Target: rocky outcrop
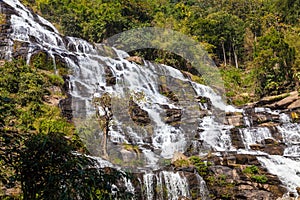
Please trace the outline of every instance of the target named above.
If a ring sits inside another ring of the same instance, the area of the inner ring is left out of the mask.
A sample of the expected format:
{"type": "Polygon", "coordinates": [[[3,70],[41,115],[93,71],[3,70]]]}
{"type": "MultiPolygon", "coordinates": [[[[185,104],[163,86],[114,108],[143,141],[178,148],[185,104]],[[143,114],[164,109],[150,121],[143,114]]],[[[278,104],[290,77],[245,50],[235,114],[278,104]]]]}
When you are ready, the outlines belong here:
{"type": "Polygon", "coordinates": [[[142,58],[138,56],[132,56],[125,58],[125,59],[131,62],[134,62],[140,65],[143,65],[144,63],[144,62],[142,58]]]}
{"type": "Polygon", "coordinates": [[[282,94],[274,96],[271,96],[265,97],[260,100],[259,101],[249,105],[249,106],[254,107],[267,107],[273,109],[294,109],[299,108],[300,104],[299,106],[299,92],[297,91],[293,91],[291,92],[282,94]]]}
{"type": "Polygon", "coordinates": [[[171,90],[164,84],[159,85],[159,89],[158,87],[160,93],[165,96],[172,101],[176,102],[180,101],[179,100],[176,94],[171,90]]]}
{"type": "Polygon", "coordinates": [[[170,107],[166,105],[162,105],[163,109],[164,109],[165,113],[164,119],[165,123],[169,124],[173,126],[178,126],[180,123],[182,115],[182,113],[181,109],[173,108],[168,108],[170,107]]]}
{"type": "Polygon", "coordinates": [[[139,125],[144,126],[150,124],[151,120],[148,113],[144,110],[136,103],[132,100],[130,100],[129,103],[129,113],[132,120],[139,125]]]}
{"type": "Polygon", "coordinates": [[[105,71],[106,85],[108,86],[112,86],[116,84],[116,78],[113,73],[111,69],[107,66],[104,67],[105,71]]]}
{"type": "Polygon", "coordinates": [[[212,199],[275,199],[282,196],[286,192],[285,188],[281,186],[280,180],[275,176],[269,173],[265,169],[261,167],[255,156],[249,155],[236,155],[230,154],[225,156],[217,158],[212,158],[209,160],[219,160],[218,165],[213,164],[208,167],[208,173],[204,177],[207,183],[207,186],[210,192],[212,199]]]}

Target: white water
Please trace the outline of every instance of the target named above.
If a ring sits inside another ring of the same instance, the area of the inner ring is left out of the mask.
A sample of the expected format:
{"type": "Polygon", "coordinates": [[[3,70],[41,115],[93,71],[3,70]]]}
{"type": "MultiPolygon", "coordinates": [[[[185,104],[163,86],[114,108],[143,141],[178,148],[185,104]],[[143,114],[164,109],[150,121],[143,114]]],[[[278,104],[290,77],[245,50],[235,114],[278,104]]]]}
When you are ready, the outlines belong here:
{"type": "MultiPolygon", "coordinates": [[[[165,199],[172,200],[177,200],[181,197],[191,198],[191,194],[189,192],[189,185],[187,181],[182,172],[163,171],[156,174],[152,173],[145,173],[143,176],[143,180],[145,187],[145,196],[147,200],[161,200],[165,199]]],[[[197,196],[204,200],[208,199],[209,192],[208,192],[205,181],[197,173],[198,187],[197,196]]]]}
{"type": "MultiPolygon", "coordinates": [[[[53,59],[55,54],[66,55],[65,60],[69,65],[73,73],[70,79],[70,85],[73,102],[74,117],[87,117],[95,114],[95,109],[91,103],[93,96],[97,95],[101,96],[104,92],[110,93],[113,98],[113,108],[114,115],[113,124],[109,133],[109,139],[113,150],[125,143],[130,143],[138,145],[144,156],[144,167],[157,168],[159,160],[163,158],[172,158],[174,151],[184,152],[187,146],[196,134],[197,127],[203,129],[199,137],[211,150],[224,151],[236,150],[231,146],[230,131],[231,126],[224,126],[214,114],[218,112],[244,112],[225,104],[221,97],[210,88],[190,81],[183,76],[180,71],[166,65],[155,65],[146,61],[143,67],[124,59],[129,55],[125,52],[113,49],[112,57],[106,57],[98,54],[102,46],[96,44],[97,48],[83,40],[71,37],[66,37],[67,45],[52,24],[38,16],[40,22],[36,22],[33,15],[18,0],[2,0],[17,10],[18,16],[12,14],[11,21],[13,31],[10,36],[11,40],[6,56],[11,57],[13,45],[13,41],[21,41],[30,43],[28,57],[28,63],[32,52],[37,47],[48,52],[53,59]],[[128,101],[131,96],[142,109],[148,112],[153,130],[149,130],[149,127],[140,127],[134,124],[127,113],[128,101]],[[181,124],[176,128],[164,122],[165,114],[160,105],[166,105],[170,108],[182,109],[182,117],[181,124]],[[199,108],[204,108],[195,101],[196,96],[208,97],[211,101],[214,109],[207,111],[209,115],[199,120],[199,108]],[[159,84],[166,84],[180,98],[178,103],[172,102],[158,91],[159,84]],[[117,84],[113,86],[106,85],[105,67],[109,68],[116,79],[117,84]],[[144,142],[147,137],[151,138],[152,143],[144,142]],[[38,42],[31,42],[29,37],[34,37],[38,42]],[[77,60],[71,59],[72,55],[77,60]],[[49,26],[53,31],[48,30],[49,26]],[[152,146],[149,149],[146,145],[152,146]]],[[[300,128],[299,124],[289,123],[292,121],[287,114],[281,113],[264,108],[255,108],[255,112],[265,112],[270,114],[279,115],[280,123],[276,128],[282,136],[284,142],[287,146],[284,152],[285,157],[272,155],[265,157],[258,157],[260,162],[265,165],[271,173],[277,174],[284,184],[289,187],[291,192],[295,193],[295,187],[299,185],[300,128]]],[[[147,199],[154,199],[151,193],[154,189],[152,180],[156,179],[159,188],[163,181],[167,184],[168,198],[175,199],[181,195],[189,196],[187,183],[180,175],[169,172],[162,172],[160,176],[148,174],[144,179],[147,193],[147,199]]],[[[265,139],[274,137],[267,127],[251,127],[253,123],[247,115],[243,113],[245,126],[250,128],[244,128],[240,130],[246,150],[238,150],[239,153],[252,154],[266,154],[266,153],[251,151],[249,145],[260,143],[265,139]]],[[[110,162],[99,159],[99,167],[112,166],[110,162]]],[[[127,181],[128,191],[135,191],[131,184],[127,181]]]]}
{"type": "Polygon", "coordinates": [[[299,187],[300,183],[300,162],[295,161],[281,156],[275,155],[271,155],[267,157],[258,157],[259,161],[272,173],[278,175],[278,176],[286,186],[288,186],[290,192],[297,194],[296,187],[299,187]]]}

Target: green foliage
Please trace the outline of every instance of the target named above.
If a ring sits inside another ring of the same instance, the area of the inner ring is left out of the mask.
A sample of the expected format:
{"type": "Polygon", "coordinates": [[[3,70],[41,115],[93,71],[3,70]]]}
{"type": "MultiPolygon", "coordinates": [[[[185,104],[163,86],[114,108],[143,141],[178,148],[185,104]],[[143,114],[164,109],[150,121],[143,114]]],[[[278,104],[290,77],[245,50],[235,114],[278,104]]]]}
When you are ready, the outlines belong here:
{"type": "Polygon", "coordinates": [[[28,199],[32,200],[37,199],[92,199],[111,199],[125,197],[132,195],[125,191],[121,191],[114,194],[111,193],[112,185],[117,183],[117,182],[121,177],[126,175],[116,171],[104,172],[103,170],[97,169],[95,161],[83,155],[77,155],[72,152],[77,149],[76,148],[73,143],[65,138],[63,134],[55,133],[51,133],[47,135],[43,134],[34,135],[25,141],[25,145],[20,154],[20,178],[24,195],[24,199],[28,199]]]}
{"type": "Polygon", "coordinates": [[[266,35],[261,37],[257,46],[256,56],[255,58],[257,77],[258,83],[257,92],[261,95],[272,94],[277,95],[281,90],[285,91],[290,88],[294,87],[293,75],[292,71],[295,59],[295,49],[291,47],[284,41],[284,37],[282,33],[273,28],[271,28],[266,35]]]}
{"type": "Polygon", "coordinates": [[[256,100],[253,96],[255,88],[255,84],[256,74],[251,71],[246,71],[242,69],[238,69],[234,67],[225,67],[220,69],[222,77],[224,81],[224,85],[226,89],[226,95],[228,99],[229,103],[236,105],[242,105],[251,101],[256,100]]]}
{"type": "Polygon", "coordinates": [[[243,173],[250,174],[257,174],[259,172],[259,168],[257,166],[253,165],[249,166],[247,166],[243,171],[243,173]]]}
{"type": "Polygon", "coordinates": [[[49,80],[49,81],[52,85],[62,87],[64,83],[64,81],[62,77],[56,74],[54,74],[50,73],[52,74],[47,74],[47,76],[49,80]]]}
{"type": "Polygon", "coordinates": [[[190,166],[190,164],[189,160],[183,159],[179,159],[177,160],[172,164],[175,165],[177,167],[186,167],[190,166]]]}
{"type": "Polygon", "coordinates": [[[268,178],[264,175],[252,175],[251,178],[252,179],[256,182],[258,183],[262,183],[263,184],[268,182],[268,178]]]}
{"type": "Polygon", "coordinates": [[[300,1],[298,0],[276,0],[275,3],[274,7],[275,11],[277,11],[281,17],[283,22],[290,24],[295,24],[299,23],[300,9],[300,1]]]}
{"type": "Polygon", "coordinates": [[[197,156],[191,156],[189,159],[189,160],[196,168],[198,172],[202,177],[207,176],[209,172],[208,168],[211,164],[212,163],[208,162],[201,161],[201,158],[197,156]]]}
{"type": "Polygon", "coordinates": [[[247,166],[243,171],[243,173],[250,175],[250,178],[256,182],[259,183],[263,183],[261,184],[267,183],[268,179],[263,173],[263,175],[259,174],[260,172],[259,173],[259,168],[257,166],[253,165],[251,166],[247,166]]]}

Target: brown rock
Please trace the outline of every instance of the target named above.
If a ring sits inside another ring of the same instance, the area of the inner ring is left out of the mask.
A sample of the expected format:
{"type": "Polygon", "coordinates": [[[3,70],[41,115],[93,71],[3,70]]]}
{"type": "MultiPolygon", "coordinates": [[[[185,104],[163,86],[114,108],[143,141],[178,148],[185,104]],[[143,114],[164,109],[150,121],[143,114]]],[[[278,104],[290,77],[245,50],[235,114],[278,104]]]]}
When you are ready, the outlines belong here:
{"type": "Polygon", "coordinates": [[[261,144],[252,144],[250,145],[249,145],[252,150],[260,150],[264,148],[265,147],[261,144]]]}
{"type": "Polygon", "coordinates": [[[285,146],[283,145],[268,145],[261,151],[263,151],[271,155],[283,155],[284,153],[285,146]]]}
{"type": "Polygon", "coordinates": [[[159,88],[159,93],[160,93],[165,96],[172,101],[177,102],[179,101],[178,96],[172,91],[164,84],[160,84],[158,90],[159,88]]]}
{"type": "Polygon", "coordinates": [[[298,187],[296,188],[298,195],[300,195],[300,187],[298,187]]]}
{"type": "Polygon", "coordinates": [[[271,138],[266,138],[265,140],[264,138],[264,143],[268,145],[271,145],[269,144],[274,145],[278,143],[275,139],[271,138]]]}
{"type": "Polygon", "coordinates": [[[256,156],[252,155],[241,154],[237,154],[236,157],[236,164],[249,165],[260,165],[259,161],[257,160],[256,156]]]}
{"type": "Polygon", "coordinates": [[[146,125],[150,124],[151,121],[149,116],[147,112],[139,107],[139,105],[134,102],[135,101],[130,100],[129,105],[129,113],[132,120],[139,125],[146,125]]]}
{"type": "Polygon", "coordinates": [[[164,119],[165,123],[169,124],[173,126],[174,126],[178,125],[181,120],[182,112],[181,114],[181,109],[171,108],[170,108],[166,110],[166,117],[164,119]]]}
{"type": "Polygon", "coordinates": [[[300,108],[300,99],[297,99],[297,100],[290,104],[287,108],[289,109],[293,109],[300,108]]]}
{"type": "Polygon", "coordinates": [[[238,127],[244,126],[243,116],[240,114],[241,115],[228,116],[226,117],[227,119],[228,124],[233,126],[238,127]]]}
{"type": "Polygon", "coordinates": [[[125,59],[131,62],[134,62],[138,64],[143,65],[144,63],[142,58],[138,56],[132,56],[125,58],[125,59]]]}
{"type": "Polygon", "coordinates": [[[105,71],[106,85],[108,86],[112,86],[116,84],[116,78],[113,74],[112,70],[107,66],[105,66],[105,71]]]}
{"type": "Polygon", "coordinates": [[[202,96],[198,96],[196,99],[196,101],[197,101],[209,110],[211,109],[212,105],[212,103],[210,99],[206,97],[202,96]]]}
{"type": "Polygon", "coordinates": [[[275,108],[279,109],[278,108],[282,109],[286,108],[290,105],[297,100],[298,100],[299,96],[298,95],[298,91],[295,91],[291,92],[289,96],[279,101],[269,105],[267,106],[271,108],[275,108]]]}
{"type": "Polygon", "coordinates": [[[188,160],[187,155],[186,157],[183,153],[179,152],[175,152],[173,155],[173,157],[171,161],[172,164],[178,160],[188,160]]]}

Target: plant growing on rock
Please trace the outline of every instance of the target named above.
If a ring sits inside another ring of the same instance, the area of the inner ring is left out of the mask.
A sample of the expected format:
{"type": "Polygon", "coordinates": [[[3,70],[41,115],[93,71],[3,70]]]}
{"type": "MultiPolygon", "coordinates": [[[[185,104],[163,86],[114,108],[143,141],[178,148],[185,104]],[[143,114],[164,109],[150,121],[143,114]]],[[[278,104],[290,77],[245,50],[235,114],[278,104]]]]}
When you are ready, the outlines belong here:
{"type": "Polygon", "coordinates": [[[250,166],[247,166],[243,171],[243,173],[249,176],[250,176],[251,179],[258,183],[267,183],[268,179],[264,174],[260,174],[260,171],[258,167],[254,165],[250,166]]]}

